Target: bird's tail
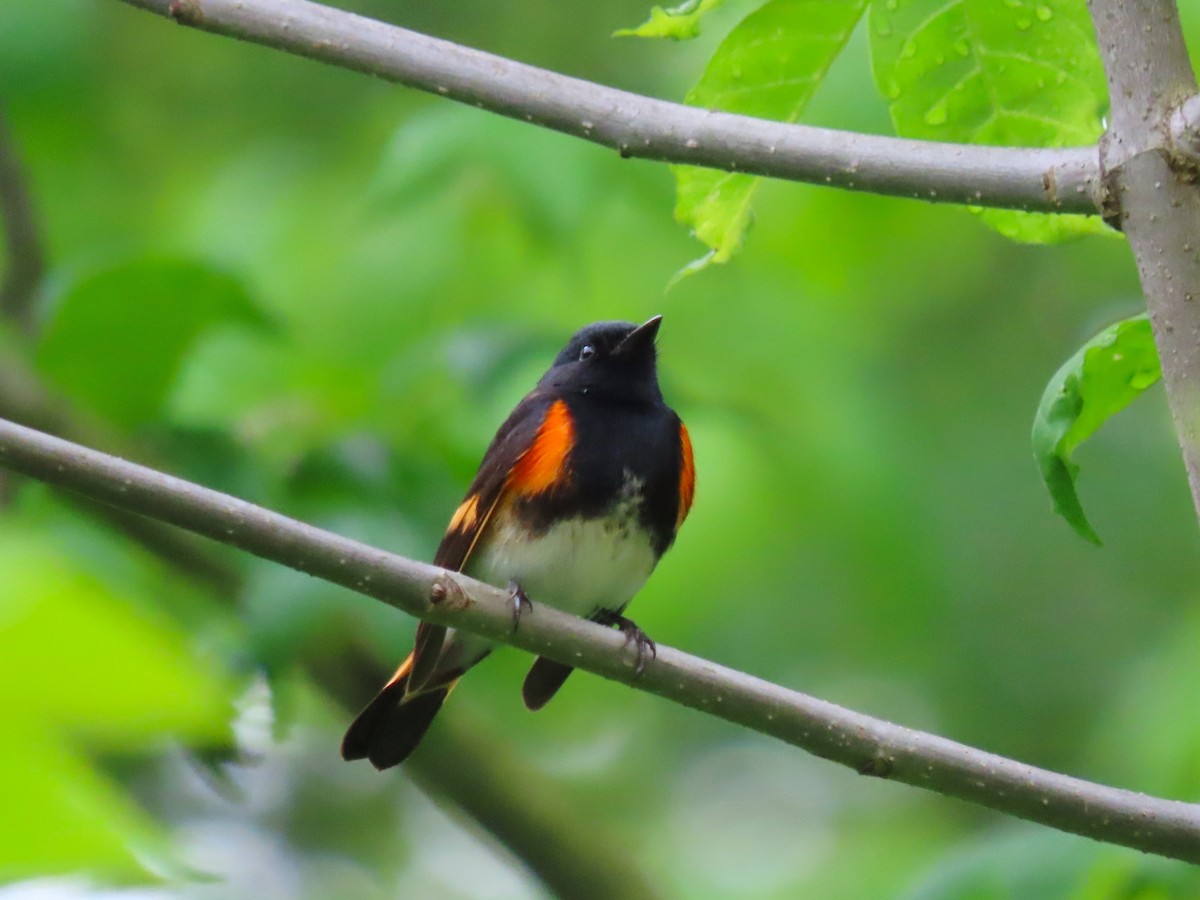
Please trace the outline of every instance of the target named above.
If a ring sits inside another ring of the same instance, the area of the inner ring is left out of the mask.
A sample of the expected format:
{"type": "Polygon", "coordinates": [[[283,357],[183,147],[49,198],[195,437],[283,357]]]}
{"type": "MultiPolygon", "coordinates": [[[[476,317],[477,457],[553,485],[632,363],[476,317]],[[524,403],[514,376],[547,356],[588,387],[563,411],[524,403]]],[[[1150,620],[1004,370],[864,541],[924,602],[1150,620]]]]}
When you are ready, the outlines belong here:
{"type": "Polygon", "coordinates": [[[341,751],[344,760],[368,759],[377,769],[382,770],[403,762],[417,747],[446,698],[461,676],[462,669],[435,675],[430,683],[410,694],[406,693],[413,662],[411,653],[391,679],[362,711],[350,726],[343,740],[341,751]]]}

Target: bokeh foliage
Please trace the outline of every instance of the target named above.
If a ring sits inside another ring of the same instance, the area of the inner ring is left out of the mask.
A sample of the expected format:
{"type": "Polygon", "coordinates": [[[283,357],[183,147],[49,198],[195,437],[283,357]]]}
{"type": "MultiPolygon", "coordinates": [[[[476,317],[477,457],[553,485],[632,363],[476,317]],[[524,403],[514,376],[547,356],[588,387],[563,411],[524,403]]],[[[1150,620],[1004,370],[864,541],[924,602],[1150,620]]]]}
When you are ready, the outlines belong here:
{"type": "MultiPolygon", "coordinates": [[[[6,335],[0,351],[26,359],[87,418],[128,440],[162,468],[401,553],[428,558],[492,431],[568,334],[585,321],[663,313],[663,388],[691,427],[700,479],[695,509],[681,537],[631,611],[656,639],[811,693],[1041,765],[1194,801],[1200,789],[1195,521],[1160,387],[1153,388],[1074,455],[1088,469],[1083,498],[1106,546],[1085,545],[1052,512],[1027,442],[1038,397],[1060,363],[1107,323],[1140,311],[1136,273],[1123,243],[1091,237],[1052,248],[1015,245],[963,210],[765,182],[756,193],[756,225],[739,258],[663,291],[695,246],[671,218],[674,186],[668,169],[261,48],[184,30],[111,1],[47,0],[0,7],[0,81],[28,168],[54,267],[39,298],[37,347],[6,335]]],[[[0,869],[8,879],[75,871],[125,879],[145,876],[128,847],[222,879],[214,884],[166,870],[167,893],[193,896],[527,896],[537,888],[492,843],[432,807],[403,779],[339,763],[336,742],[346,720],[296,662],[357,652],[391,662],[403,654],[413,624],[379,604],[265,563],[218,551],[244,582],[236,598],[185,577],[39,486],[20,483],[0,522],[0,636],[8,682],[1,780],[33,815],[5,817],[0,869]],[[169,746],[221,749],[235,697],[240,741],[262,759],[211,770],[169,746]]],[[[544,713],[526,714],[517,695],[526,658],[502,651],[465,681],[447,710],[494,734],[592,821],[616,831],[672,897],[1192,897],[1200,888],[1187,868],[1030,827],[899,786],[862,779],[759,737],[594,678],[578,675],[544,713]]],[[[607,37],[646,15],[645,3],[530,5],[356,3],[357,10],[554,68],[667,97],[683,97],[751,5],[731,1],[707,13],[698,39],[671,45],[607,37]]],[[[901,114],[875,89],[881,63],[868,32],[884,15],[874,6],[807,105],[805,122],[889,133],[901,114]]]]}

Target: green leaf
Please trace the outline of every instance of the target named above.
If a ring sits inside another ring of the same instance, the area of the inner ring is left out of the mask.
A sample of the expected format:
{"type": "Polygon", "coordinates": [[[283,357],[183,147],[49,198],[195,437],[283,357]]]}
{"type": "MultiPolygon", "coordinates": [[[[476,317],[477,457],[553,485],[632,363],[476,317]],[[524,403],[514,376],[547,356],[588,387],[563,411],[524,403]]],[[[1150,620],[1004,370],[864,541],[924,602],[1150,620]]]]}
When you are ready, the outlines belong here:
{"type": "Polygon", "coordinates": [[[156,259],[140,259],[117,264],[75,280],[57,297],[37,351],[37,364],[47,377],[74,400],[125,425],[136,426],[159,414],[183,359],[199,335],[212,326],[224,323],[262,324],[263,319],[238,280],[198,262],[156,259]]]}
{"type": "Polygon", "coordinates": [[[1032,433],[1033,451],[1057,512],[1063,516],[1082,537],[1096,544],[1101,542],[1084,515],[1075,487],[1078,466],[1070,459],[1074,449],[1091,435],[1106,421],[1159,379],[1161,370],[1150,324],[1146,316],[1142,315],[1121,321],[1107,328],[1083,345],[1053,376],[1047,386],[1036,413],[1032,433]]]}
{"type": "MultiPolygon", "coordinates": [[[[687,104],[789,122],[796,121],[859,21],[867,0],[772,0],[742,21],[719,46],[698,84],[686,95],[687,104]]],[[[751,199],[759,181],[757,177],[690,166],[674,166],[677,186],[676,218],[712,250],[708,262],[724,263],[739,249],[751,216],[751,199]]]]}
{"type": "Polygon", "coordinates": [[[653,7],[647,20],[635,28],[620,29],[614,32],[614,37],[625,36],[656,38],[667,38],[675,40],[691,39],[699,35],[701,19],[704,15],[722,5],[725,0],[687,0],[678,6],[666,8],[658,6],[653,7]]]}
{"type": "Polygon", "coordinates": [[[22,823],[0,843],[0,880],[84,870],[110,878],[146,879],[142,862],[148,854],[166,858],[167,841],[158,825],[113,783],[91,765],[82,748],[115,752],[141,750],[169,735],[208,745],[226,740],[233,686],[190,648],[188,638],[169,622],[148,617],[80,570],[71,558],[46,546],[53,539],[0,528],[0,681],[9,686],[0,723],[0,791],[10,820],[22,823]]]}
{"type": "MultiPolygon", "coordinates": [[[[870,13],[872,62],[877,85],[889,103],[896,131],[900,136],[949,142],[1038,147],[1056,147],[1093,144],[1103,131],[1102,117],[1107,107],[1106,84],[1091,22],[1083,0],[873,0],[870,13]]],[[[1078,234],[1107,232],[1100,218],[990,210],[983,213],[984,221],[1014,240],[1052,243],[1078,234]]]]}
{"type": "Polygon", "coordinates": [[[7,718],[0,727],[0,787],[8,811],[22,826],[6,829],[4,842],[0,849],[0,883],[33,877],[85,871],[123,882],[148,880],[132,849],[159,848],[166,842],[149,818],[86,761],[34,722],[18,716],[7,718]]]}
{"type": "MultiPolygon", "coordinates": [[[[594,215],[603,193],[602,180],[589,168],[562,165],[566,145],[561,136],[544,132],[527,136],[518,124],[502,118],[472,115],[472,110],[452,105],[434,105],[406,117],[390,141],[368,188],[370,202],[380,214],[391,220],[410,214],[424,203],[435,207],[442,216],[465,203],[507,207],[542,240],[561,240],[563,232],[574,233],[594,215]],[[546,171],[562,168],[557,178],[546,180],[546,171]],[[490,148],[484,158],[477,151],[482,145],[490,148]]],[[[431,215],[423,212],[422,219],[428,221],[431,215]]]]}

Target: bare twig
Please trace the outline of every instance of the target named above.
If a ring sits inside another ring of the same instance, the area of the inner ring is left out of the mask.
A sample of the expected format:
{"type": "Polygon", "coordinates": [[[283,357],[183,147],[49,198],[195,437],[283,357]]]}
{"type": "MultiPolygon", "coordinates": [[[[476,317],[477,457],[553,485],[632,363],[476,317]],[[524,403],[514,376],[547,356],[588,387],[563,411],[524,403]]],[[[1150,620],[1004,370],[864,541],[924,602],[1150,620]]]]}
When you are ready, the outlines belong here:
{"type": "Polygon", "coordinates": [[[44,273],[45,263],[32,202],[13,136],[2,107],[0,107],[0,219],[3,223],[7,252],[7,271],[0,289],[0,314],[14,322],[26,333],[32,332],[33,301],[44,273]]]}
{"type": "MultiPolygon", "coordinates": [[[[1178,108],[1183,115],[1190,108],[1183,103],[1198,90],[1186,49],[1175,3],[1170,0],[1089,0],[1106,72],[1111,100],[1111,126],[1101,146],[1106,191],[1110,206],[1105,215],[1124,231],[1135,256],[1161,362],[1164,381],[1196,508],[1200,511],[1200,299],[1200,195],[1194,169],[1177,172],[1171,168],[1172,113],[1178,108]]],[[[1184,136],[1176,124],[1175,142],[1184,136]]]]}
{"type": "Polygon", "coordinates": [[[1097,213],[1097,148],[1029,149],[936,143],[793,125],[702,109],[642,96],[573,78],[304,0],[124,0],[193,27],[239,38],[379,77],[608,146],[627,156],[695,165],[932,201],[1032,210],[1097,213]]]}
{"type": "Polygon", "coordinates": [[[503,590],[337,536],[223,494],[0,420],[0,465],[78,492],[93,499],[182,527],[376,598],[419,617],[507,643],[638,688],[772,736],[867,774],[903,781],[1070,832],[1192,862],[1200,862],[1200,806],[1141,795],[1042,770],[941,738],[876,720],[661,645],[642,676],[635,675],[636,656],[619,633],[539,604],[523,618],[520,631],[512,633],[511,600],[503,590]]]}

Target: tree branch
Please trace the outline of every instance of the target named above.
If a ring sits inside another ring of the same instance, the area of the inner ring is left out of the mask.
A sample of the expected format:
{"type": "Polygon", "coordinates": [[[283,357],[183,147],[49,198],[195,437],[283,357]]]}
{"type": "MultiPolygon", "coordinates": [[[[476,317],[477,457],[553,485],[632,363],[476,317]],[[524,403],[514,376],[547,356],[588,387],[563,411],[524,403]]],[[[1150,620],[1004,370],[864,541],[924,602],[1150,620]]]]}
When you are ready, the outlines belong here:
{"type": "Polygon", "coordinates": [[[376,598],[428,621],[449,625],[593,672],[777,738],[868,775],[891,778],[1074,833],[1191,862],[1200,862],[1200,806],[1124,791],[1045,771],[934,736],[867,717],[663,646],[640,678],[634,674],[636,654],[619,633],[539,604],[523,618],[520,630],[513,634],[510,597],[500,589],[334,535],[217,492],[0,420],[0,464],[109,504],[182,527],[376,598]]]}
{"type": "MultiPolygon", "coordinates": [[[[597,897],[647,900],[658,895],[647,875],[616,838],[592,822],[585,822],[547,789],[536,787],[534,774],[492,734],[480,739],[489,749],[485,755],[464,744],[466,731],[477,732],[479,728],[461,725],[438,736],[436,746],[445,759],[470,760],[469,769],[446,766],[422,753],[410,762],[407,773],[428,794],[486,829],[551,890],[565,897],[597,897]],[[586,864],[579,862],[586,850],[586,864]]],[[[242,573],[216,552],[212,545],[162,522],[64,490],[62,494],[86,514],[120,532],[179,572],[206,585],[218,599],[233,605],[242,588],[242,573]]],[[[48,391],[16,355],[0,352],[0,414],[76,440],[90,440],[110,446],[122,446],[117,437],[96,423],[87,422],[48,391]]],[[[351,716],[391,672],[365,662],[363,654],[342,654],[333,660],[322,659],[319,667],[310,659],[308,668],[351,716]]],[[[0,468],[0,476],[12,474],[0,468]]]]}
{"type": "MultiPolygon", "coordinates": [[[[3,230],[7,252],[7,263],[3,281],[0,285],[0,317],[10,322],[14,328],[27,337],[34,334],[33,303],[45,269],[45,262],[32,201],[19,155],[2,103],[0,103],[0,226],[3,230]]],[[[6,507],[15,495],[15,484],[7,472],[0,478],[0,508],[6,507]]]]}
{"type": "Polygon", "coordinates": [[[1136,260],[1162,367],[1163,377],[1196,508],[1200,515],[1200,339],[1200,301],[1200,199],[1194,168],[1172,171],[1171,151],[1183,137],[1178,120],[1194,109],[1184,102],[1198,91],[1173,0],[1088,0],[1109,85],[1111,126],[1101,145],[1103,176],[1111,207],[1105,215],[1125,232],[1136,260]]]}
{"type": "Polygon", "coordinates": [[[304,0],[123,0],[128,3],[200,29],[239,38],[403,84],[610,147],[625,156],[694,165],[930,201],[1043,211],[1097,213],[1099,204],[1097,148],[1031,149],[938,143],[870,135],[782,123],[702,109],[646,97],[577,79],[304,0]]]}
{"type": "Polygon", "coordinates": [[[1172,168],[1188,170],[1192,172],[1200,171],[1200,95],[1192,95],[1172,111],[1169,128],[1170,148],[1172,152],[1172,168]]]}
{"type": "Polygon", "coordinates": [[[0,314],[16,323],[27,333],[32,332],[32,307],[37,288],[44,274],[45,264],[32,202],[13,136],[2,107],[0,107],[0,213],[6,240],[8,261],[7,272],[0,290],[0,314]]]}
{"type": "MultiPolygon", "coordinates": [[[[63,492],[62,496],[85,514],[120,533],[169,565],[206,585],[218,595],[236,595],[241,578],[236,568],[193,536],[115,507],[97,503],[76,494],[63,492]]],[[[66,438],[119,449],[127,447],[111,429],[106,428],[99,422],[82,417],[61,398],[51,394],[19,353],[8,351],[0,340],[0,415],[66,438]]]]}
{"type": "MultiPolygon", "coordinates": [[[[464,742],[479,735],[464,733],[462,727],[442,730],[436,743],[440,759],[454,760],[470,767],[448,766],[424,754],[409,765],[407,773],[425,792],[487,830],[551,890],[565,897],[598,897],[645,900],[658,896],[648,876],[614,837],[591,822],[585,822],[547,788],[534,786],[533,773],[491,735],[482,737],[489,753],[483,755],[464,742]]],[[[44,260],[32,214],[32,202],[0,109],[0,207],[10,248],[9,276],[0,295],[0,318],[33,337],[32,300],[43,275],[44,260]]],[[[63,490],[63,496],[85,514],[116,530],[184,575],[206,585],[215,596],[233,605],[242,588],[242,573],[201,539],[155,520],[63,490]]],[[[126,446],[115,432],[83,417],[62,398],[52,395],[19,352],[7,350],[0,338],[0,415],[76,440],[116,447],[126,446]]],[[[359,682],[340,682],[327,676],[324,680],[351,716],[387,675],[357,656],[350,660],[344,656],[328,666],[359,676],[359,682]],[[362,687],[361,678],[369,673],[370,685],[362,687]]],[[[6,501],[12,472],[0,469],[0,507],[6,501]]]]}

